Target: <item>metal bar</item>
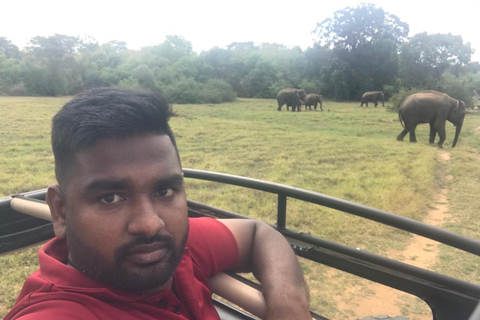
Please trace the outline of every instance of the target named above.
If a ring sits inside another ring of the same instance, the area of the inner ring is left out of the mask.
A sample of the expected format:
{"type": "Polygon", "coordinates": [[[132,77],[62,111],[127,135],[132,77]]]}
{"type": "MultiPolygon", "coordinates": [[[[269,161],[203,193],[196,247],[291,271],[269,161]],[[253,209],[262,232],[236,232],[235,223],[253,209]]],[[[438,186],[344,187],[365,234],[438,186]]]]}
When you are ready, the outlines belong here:
{"type": "Polygon", "coordinates": [[[277,225],[278,229],[285,229],[286,227],[286,212],[287,198],[286,196],[282,194],[278,194],[277,214],[277,225]]]}
{"type": "Polygon", "coordinates": [[[282,194],[289,197],[313,203],[348,213],[355,215],[419,235],[448,245],[473,254],[480,256],[480,241],[475,240],[455,233],[408,218],[385,211],[362,205],[348,201],[303,189],[288,186],[259,180],[232,175],[218,173],[184,168],[183,170],[185,177],[229,184],[267,192],[275,194],[282,194]]]}

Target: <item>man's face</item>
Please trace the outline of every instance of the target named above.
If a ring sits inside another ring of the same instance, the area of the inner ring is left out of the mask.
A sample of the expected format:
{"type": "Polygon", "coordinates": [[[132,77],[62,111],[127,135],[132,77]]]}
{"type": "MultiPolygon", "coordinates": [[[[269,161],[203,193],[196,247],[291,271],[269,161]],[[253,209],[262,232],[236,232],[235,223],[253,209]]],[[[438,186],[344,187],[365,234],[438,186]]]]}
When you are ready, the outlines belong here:
{"type": "Polygon", "coordinates": [[[66,236],[69,249],[69,263],[89,276],[99,281],[131,291],[147,291],[166,287],[182,256],[188,233],[188,225],[186,197],[181,166],[175,149],[168,135],[156,135],[152,134],[122,139],[104,139],[92,148],[76,154],[76,163],[69,180],[65,198],[66,220],[65,224],[66,236]]]}

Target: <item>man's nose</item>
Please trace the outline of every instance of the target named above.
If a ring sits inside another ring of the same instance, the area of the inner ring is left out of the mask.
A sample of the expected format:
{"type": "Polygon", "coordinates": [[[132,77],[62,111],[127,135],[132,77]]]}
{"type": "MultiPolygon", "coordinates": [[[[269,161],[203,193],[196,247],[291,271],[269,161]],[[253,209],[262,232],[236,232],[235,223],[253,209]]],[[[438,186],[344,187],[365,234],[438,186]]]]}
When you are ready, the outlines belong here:
{"type": "Polygon", "coordinates": [[[145,197],[146,198],[135,200],[133,207],[132,205],[130,217],[128,224],[128,232],[132,234],[141,234],[147,237],[151,237],[157,234],[165,225],[164,221],[160,218],[160,214],[158,206],[155,206],[155,200],[145,197]]]}

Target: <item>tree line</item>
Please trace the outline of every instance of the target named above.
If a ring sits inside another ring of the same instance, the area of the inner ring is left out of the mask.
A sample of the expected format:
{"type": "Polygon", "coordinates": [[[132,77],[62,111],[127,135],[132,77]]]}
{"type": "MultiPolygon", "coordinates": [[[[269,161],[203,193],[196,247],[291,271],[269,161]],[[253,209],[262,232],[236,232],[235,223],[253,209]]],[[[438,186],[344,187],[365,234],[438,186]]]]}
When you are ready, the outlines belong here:
{"type": "Polygon", "coordinates": [[[289,48],[281,44],[267,43],[256,45],[252,42],[235,42],[224,48],[215,47],[197,54],[188,39],[175,35],[167,36],[163,43],[129,51],[125,42],[116,41],[100,44],[93,39],[56,34],[49,37],[33,37],[28,46],[21,50],[7,38],[0,36],[0,95],[57,96],[72,95],[90,88],[104,86],[117,86],[126,88],[160,90],[174,103],[217,103],[233,100],[237,97],[256,98],[273,98],[280,89],[289,87],[305,89],[309,93],[320,93],[325,98],[335,100],[359,100],[364,91],[383,90],[387,99],[399,93],[415,90],[430,89],[445,92],[458,99],[465,100],[470,107],[474,90],[480,92],[480,63],[470,61],[474,50],[458,35],[421,33],[408,38],[409,26],[397,17],[372,4],[362,4],[355,8],[349,7],[335,12],[333,16],[319,23],[313,32],[318,40],[313,46],[303,50],[298,47],[289,48]]]}

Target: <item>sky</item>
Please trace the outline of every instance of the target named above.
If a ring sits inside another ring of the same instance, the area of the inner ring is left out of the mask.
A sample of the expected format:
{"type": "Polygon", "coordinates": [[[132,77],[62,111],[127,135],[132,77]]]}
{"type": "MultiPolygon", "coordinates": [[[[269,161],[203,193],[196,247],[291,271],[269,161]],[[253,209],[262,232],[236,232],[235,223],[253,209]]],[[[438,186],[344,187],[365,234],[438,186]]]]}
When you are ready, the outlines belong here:
{"type": "Polygon", "coordinates": [[[37,36],[50,36],[57,33],[72,36],[91,36],[101,44],[114,40],[125,41],[129,50],[162,43],[167,35],[180,35],[192,43],[195,52],[206,51],[216,46],[222,48],[233,42],[242,42],[251,41],[257,44],[266,42],[283,44],[290,47],[298,46],[304,49],[312,46],[315,41],[315,36],[312,32],[318,23],[333,16],[334,12],[349,7],[356,7],[363,2],[373,3],[387,12],[395,15],[410,26],[409,37],[422,32],[433,33],[449,33],[462,36],[464,43],[469,42],[475,51],[471,61],[480,61],[480,39],[479,30],[480,0],[435,1],[427,0],[377,0],[365,1],[343,0],[310,0],[278,1],[246,0],[239,1],[217,0],[179,0],[157,1],[137,0],[133,1],[91,0],[74,1],[42,0],[0,0],[0,37],[5,37],[21,48],[28,44],[31,38],[37,36]]]}

